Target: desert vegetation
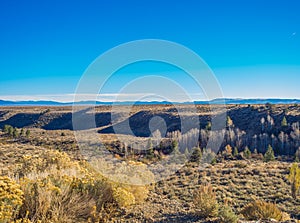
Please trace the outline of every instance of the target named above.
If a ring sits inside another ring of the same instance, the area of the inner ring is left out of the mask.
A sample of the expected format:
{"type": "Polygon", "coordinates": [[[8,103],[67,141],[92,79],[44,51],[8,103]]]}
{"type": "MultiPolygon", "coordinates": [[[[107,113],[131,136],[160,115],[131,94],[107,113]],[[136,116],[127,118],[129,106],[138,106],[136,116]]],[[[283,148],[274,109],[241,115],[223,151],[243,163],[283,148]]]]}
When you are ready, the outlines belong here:
{"type": "MultiPolygon", "coordinates": [[[[142,178],[153,179],[152,173],[147,171],[147,165],[169,159],[172,155],[183,164],[167,177],[161,180],[145,185],[126,184],[126,179],[121,171],[116,177],[122,178],[123,182],[102,175],[98,170],[105,167],[104,160],[88,162],[79,149],[71,129],[60,127],[63,119],[68,124],[68,108],[13,108],[3,108],[0,124],[2,128],[0,135],[0,222],[173,222],[235,222],[258,221],[267,222],[271,220],[295,222],[300,219],[300,198],[299,194],[300,182],[300,145],[298,107],[292,106],[287,107],[266,105],[256,106],[231,106],[228,111],[225,129],[212,132],[210,120],[206,116],[209,111],[206,106],[198,107],[201,130],[192,129],[182,132],[175,128],[163,135],[158,131],[152,134],[152,138],[121,136],[102,131],[110,128],[111,122],[99,120],[101,112],[107,113],[108,107],[98,108],[99,134],[110,154],[108,159],[117,159],[120,170],[138,172],[142,178]],[[208,140],[218,139],[223,134],[224,139],[218,152],[207,146],[208,140]],[[243,112],[252,117],[245,127],[243,112]],[[24,124],[21,117],[30,117],[24,124]]],[[[133,107],[133,114],[143,113],[145,119],[149,111],[155,114],[173,117],[174,111],[169,106],[152,107],[133,107]]],[[[140,133],[144,131],[146,135],[147,130],[139,129],[140,133]]],[[[176,118],[172,123],[176,125],[176,118]]]]}
{"type": "Polygon", "coordinates": [[[1,222],[23,221],[34,222],[100,222],[105,221],[115,214],[117,207],[127,207],[144,201],[148,194],[148,188],[143,186],[136,186],[124,185],[112,182],[104,178],[98,174],[85,162],[72,161],[66,153],[53,150],[44,151],[38,156],[33,156],[27,155],[23,156],[12,173],[14,177],[1,177],[1,222]]]}

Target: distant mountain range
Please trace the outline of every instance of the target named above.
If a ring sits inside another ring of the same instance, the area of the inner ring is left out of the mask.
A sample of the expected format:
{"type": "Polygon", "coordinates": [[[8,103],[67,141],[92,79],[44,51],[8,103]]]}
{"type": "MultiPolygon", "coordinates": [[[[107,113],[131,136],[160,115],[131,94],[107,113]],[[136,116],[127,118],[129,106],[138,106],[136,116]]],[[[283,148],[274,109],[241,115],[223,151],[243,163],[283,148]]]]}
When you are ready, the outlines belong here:
{"type": "MultiPolygon", "coordinates": [[[[227,104],[264,104],[268,103],[273,104],[300,104],[300,99],[234,99],[227,98],[223,99],[216,99],[209,101],[182,102],[157,101],[140,101],[134,102],[130,101],[118,102],[106,102],[96,101],[96,105],[113,105],[111,104],[120,105],[133,105],[131,104],[139,105],[143,105],[166,104],[193,104],[191,103],[198,104],[221,104],[225,102],[227,104]]],[[[12,101],[0,100],[0,106],[72,106],[73,104],[78,105],[94,105],[95,103],[94,101],[88,101],[74,102],[76,103],[71,102],[67,102],[45,101],[12,101]]]]}

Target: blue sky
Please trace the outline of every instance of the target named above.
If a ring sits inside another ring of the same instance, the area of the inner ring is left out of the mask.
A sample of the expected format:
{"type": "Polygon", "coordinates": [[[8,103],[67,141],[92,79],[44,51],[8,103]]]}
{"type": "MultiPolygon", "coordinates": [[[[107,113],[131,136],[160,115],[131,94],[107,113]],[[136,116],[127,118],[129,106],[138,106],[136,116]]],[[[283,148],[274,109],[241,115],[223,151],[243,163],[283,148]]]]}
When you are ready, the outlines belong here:
{"type": "MultiPolygon", "coordinates": [[[[26,1],[11,1],[5,0],[0,2],[0,99],[39,99],[70,100],[75,91],[79,79],[91,62],[100,55],[111,48],[126,42],[141,39],[161,39],[173,41],[188,47],[202,57],[214,72],[223,90],[225,97],[244,98],[300,98],[299,84],[300,80],[300,0],[268,0],[264,1],[254,0],[208,0],[204,1],[198,0],[181,1],[161,0],[118,1],[112,0],[78,1],[60,0],[26,1]]],[[[103,91],[109,94],[116,94],[125,83],[140,76],[156,73],[168,76],[172,69],[168,70],[165,66],[159,66],[146,64],[139,66],[134,66],[130,69],[125,69],[114,77],[103,91]]],[[[176,81],[183,83],[191,94],[197,94],[197,90],[186,76],[178,71],[176,81]]]]}

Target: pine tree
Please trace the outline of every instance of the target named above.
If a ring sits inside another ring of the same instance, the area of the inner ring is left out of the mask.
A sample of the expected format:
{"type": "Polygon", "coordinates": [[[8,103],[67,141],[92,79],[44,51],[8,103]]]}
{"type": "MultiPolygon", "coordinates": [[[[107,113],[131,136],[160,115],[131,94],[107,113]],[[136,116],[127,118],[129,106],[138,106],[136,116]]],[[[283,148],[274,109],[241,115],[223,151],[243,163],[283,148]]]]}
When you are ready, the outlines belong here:
{"type": "Polygon", "coordinates": [[[249,146],[246,146],[243,152],[243,154],[246,159],[250,159],[251,157],[251,152],[249,148],[247,147],[249,146]]]}
{"type": "Polygon", "coordinates": [[[174,153],[174,155],[179,155],[180,153],[178,145],[178,141],[177,140],[173,140],[172,143],[171,148],[172,146],[172,153],[174,153]]]}
{"type": "Polygon", "coordinates": [[[8,132],[7,132],[9,136],[13,136],[14,128],[11,126],[8,127],[8,132]]]}
{"type": "Polygon", "coordinates": [[[236,147],[234,147],[233,156],[236,157],[237,157],[239,152],[238,153],[238,148],[236,147]]]}
{"type": "Polygon", "coordinates": [[[12,127],[8,125],[4,125],[3,130],[4,133],[9,133],[9,128],[12,127]]]}
{"type": "Polygon", "coordinates": [[[154,157],[154,151],[152,141],[153,140],[149,139],[147,145],[147,149],[148,151],[147,156],[150,160],[151,159],[154,157]]]}
{"type": "Polygon", "coordinates": [[[16,127],[15,129],[14,127],[13,132],[13,138],[18,138],[19,137],[19,133],[16,127]]]}
{"type": "Polygon", "coordinates": [[[20,136],[24,136],[24,129],[22,128],[20,132],[20,136]]]}
{"type": "Polygon", "coordinates": [[[275,160],[274,152],[272,146],[270,145],[269,144],[268,149],[264,156],[264,161],[267,162],[275,160]]]}
{"type": "Polygon", "coordinates": [[[211,130],[211,124],[212,126],[211,122],[208,122],[205,129],[208,131],[211,130]]]}
{"type": "Polygon", "coordinates": [[[30,130],[26,130],[26,134],[25,132],[27,138],[31,137],[30,136],[30,130]]]}
{"type": "Polygon", "coordinates": [[[193,148],[193,149],[190,159],[191,162],[199,163],[201,160],[202,156],[202,152],[200,148],[198,147],[197,147],[193,148]]]}

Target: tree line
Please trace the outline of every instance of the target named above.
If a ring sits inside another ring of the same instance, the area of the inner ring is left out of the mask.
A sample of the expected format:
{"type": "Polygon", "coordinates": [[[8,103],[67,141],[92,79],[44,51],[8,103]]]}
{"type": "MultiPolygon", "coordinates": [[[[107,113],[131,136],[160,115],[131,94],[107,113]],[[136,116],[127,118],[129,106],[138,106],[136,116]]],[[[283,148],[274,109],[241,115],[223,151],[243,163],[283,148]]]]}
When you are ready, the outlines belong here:
{"type": "Polygon", "coordinates": [[[10,137],[15,138],[24,137],[28,138],[30,137],[30,133],[31,133],[29,129],[23,129],[23,128],[19,130],[19,129],[10,125],[4,125],[3,129],[1,130],[10,137]]]}

